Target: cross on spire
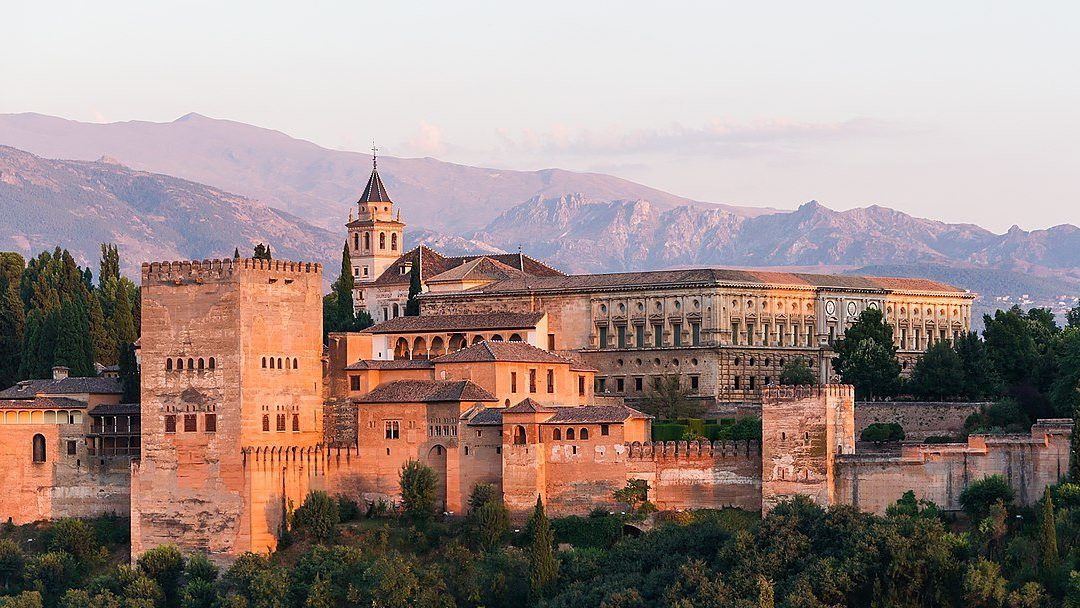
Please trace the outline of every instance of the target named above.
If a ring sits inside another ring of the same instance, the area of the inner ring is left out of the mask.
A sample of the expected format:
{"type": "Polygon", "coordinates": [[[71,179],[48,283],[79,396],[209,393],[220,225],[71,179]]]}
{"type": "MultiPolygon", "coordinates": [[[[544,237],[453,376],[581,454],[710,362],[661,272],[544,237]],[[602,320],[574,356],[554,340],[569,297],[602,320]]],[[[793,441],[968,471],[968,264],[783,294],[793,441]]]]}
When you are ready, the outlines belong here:
{"type": "Polygon", "coordinates": [[[379,148],[375,146],[375,141],[373,140],[373,144],[371,150],[372,150],[373,158],[373,168],[377,168],[377,153],[379,150],[379,148]]]}

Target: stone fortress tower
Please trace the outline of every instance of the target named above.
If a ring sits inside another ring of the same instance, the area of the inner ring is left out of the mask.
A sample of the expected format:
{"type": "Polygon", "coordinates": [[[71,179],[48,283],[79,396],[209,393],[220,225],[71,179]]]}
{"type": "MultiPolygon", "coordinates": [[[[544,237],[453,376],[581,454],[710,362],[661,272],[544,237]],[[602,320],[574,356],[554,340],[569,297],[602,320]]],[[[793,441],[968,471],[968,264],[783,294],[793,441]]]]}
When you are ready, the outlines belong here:
{"type": "Polygon", "coordinates": [[[175,543],[186,551],[205,551],[213,558],[250,550],[263,551],[276,546],[276,537],[287,502],[302,503],[304,484],[288,480],[285,467],[263,466],[262,453],[288,456],[322,441],[321,268],[319,264],[239,259],[142,264],[141,412],[142,422],[142,459],[132,467],[132,555],[165,543],[175,543]]]}
{"type": "Polygon", "coordinates": [[[401,221],[399,210],[395,218],[394,203],[390,198],[377,170],[377,159],[373,154],[373,168],[365,190],[357,203],[358,217],[354,220],[350,211],[350,220],[347,225],[348,233],[348,242],[354,279],[358,283],[372,283],[392,264],[400,257],[404,245],[403,240],[404,225],[401,221]]]}

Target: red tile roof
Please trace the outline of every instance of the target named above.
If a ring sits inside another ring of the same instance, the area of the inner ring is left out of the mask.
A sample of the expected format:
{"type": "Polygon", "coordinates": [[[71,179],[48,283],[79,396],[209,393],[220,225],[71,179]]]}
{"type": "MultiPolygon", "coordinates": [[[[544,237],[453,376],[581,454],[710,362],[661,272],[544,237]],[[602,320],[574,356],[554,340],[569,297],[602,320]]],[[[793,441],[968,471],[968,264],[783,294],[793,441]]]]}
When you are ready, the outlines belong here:
{"type": "Polygon", "coordinates": [[[487,258],[520,273],[523,266],[525,274],[531,277],[551,277],[564,276],[563,273],[526,255],[512,254],[491,254],[460,256],[445,256],[425,246],[419,246],[403,254],[384,271],[371,285],[377,286],[404,285],[410,283],[410,274],[408,267],[420,258],[422,263],[421,276],[424,280],[439,275],[468,262],[483,258],[487,258]]]}
{"type": "Polygon", "coordinates": [[[439,332],[529,329],[534,328],[544,316],[545,312],[525,313],[501,312],[480,314],[403,316],[391,319],[369,327],[363,332],[377,334],[439,332]]]}
{"type": "Polygon", "coordinates": [[[56,409],[60,410],[81,409],[87,409],[88,403],[81,401],[64,397],[36,397],[31,399],[0,399],[0,409],[56,409]]]}
{"type": "Polygon", "coordinates": [[[461,363],[484,362],[514,362],[560,364],[575,364],[572,360],[564,358],[524,342],[483,341],[466,348],[434,359],[434,363],[461,363]]]}
{"type": "Polygon", "coordinates": [[[356,398],[352,401],[360,404],[369,403],[427,403],[476,401],[493,402],[497,401],[496,397],[483,388],[468,380],[399,380],[380,385],[365,395],[356,398]]]}
{"type": "Polygon", "coordinates": [[[393,360],[360,360],[349,365],[344,369],[349,370],[396,370],[419,369],[432,369],[434,366],[431,360],[421,359],[395,359],[393,360]]]}
{"type": "Polygon", "coordinates": [[[620,423],[630,419],[649,419],[653,417],[626,406],[614,406],[588,405],[576,407],[561,407],[555,408],[555,415],[543,423],[545,424],[588,423],[620,423]]]}
{"type": "Polygon", "coordinates": [[[554,410],[537,402],[530,398],[527,398],[517,404],[502,410],[503,413],[540,413],[553,412],[554,410]]]}

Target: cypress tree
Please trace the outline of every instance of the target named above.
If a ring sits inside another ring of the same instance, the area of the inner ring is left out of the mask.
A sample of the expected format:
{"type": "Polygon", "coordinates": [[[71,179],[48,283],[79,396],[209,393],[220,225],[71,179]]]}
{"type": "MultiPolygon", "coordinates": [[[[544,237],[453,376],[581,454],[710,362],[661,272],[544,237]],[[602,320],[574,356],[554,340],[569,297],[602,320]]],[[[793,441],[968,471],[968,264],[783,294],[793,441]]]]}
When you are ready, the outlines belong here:
{"type": "Polygon", "coordinates": [[[101,243],[101,258],[99,264],[99,285],[104,285],[111,281],[119,281],[120,277],[120,261],[118,249],[115,244],[107,243],[101,243]]]}
{"type": "Polygon", "coordinates": [[[10,276],[0,272],[0,388],[5,388],[15,383],[19,378],[19,369],[24,338],[25,322],[25,316],[22,302],[12,281],[10,276]]]}
{"type": "Polygon", "coordinates": [[[339,278],[333,283],[334,306],[333,315],[334,327],[330,331],[356,331],[356,320],[353,305],[354,278],[352,272],[351,258],[347,241],[343,248],[339,278]]]}
{"type": "Polygon", "coordinates": [[[550,521],[546,516],[541,498],[538,494],[536,505],[530,520],[529,525],[532,535],[529,551],[529,573],[530,587],[534,597],[539,598],[543,596],[545,591],[556,579],[558,575],[559,564],[554,552],[554,537],[550,521]]]}
{"type": "Polygon", "coordinates": [[[240,259],[241,256],[240,255],[238,247],[234,249],[234,253],[233,258],[236,259],[240,259]]]}
{"type": "Polygon", "coordinates": [[[1045,488],[1040,525],[1040,568],[1044,578],[1051,576],[1058,566],[1059,557],[1054,508],[1049,488],[1045,488]]]}
{"type": "Polygon", "coordinates": [[[90,294],[88,298],[88,305],[89,330],[92,352],[92,361],[104,365],[111,365],[117,362],[117,345],[114,333],[110,331],[108,326],[100,297],[96,294],[90,294]]]}
{"type": "Polygon", "coordinates": [[[140,388],[140,375],[134,347],[133,343],[122,343],[119,348],[118,358],[119,362],[119,371],[121,386],[123,391],[122,400],[123,403],[138,403],[141,401],[140,388]]]}
{"type": "Polygon", "coordinates": [[[112,322],[114,340],[117,345],[135,342],[138,336],[135,319],[133,313],[127,280],[119,280],[116,291],[116,299],[112,322]]]}
{"type": "Polygon", "coordinates": [[[255,246],[253,258],[261,260],[271,260],[272,258],[271,250],[269,245],[260,243],[255,246]]]}
{"type": "Polygon", "coordinates": [[[409,316],[420,316],[420,304],[418,298],[422,290],[421,279],[421,248],[417,247],[417,255],[413,261],[410,274],[410,287],[404,315],[409,316]]]}
{"type": "Polygon", "coordinates": [[[92,357],[93,353],[93,346],[89,338],[89,320],[85,309],[78,300],[66,299],[58,311],[58,321],[52,361],[47,367],[62,366],[68,367],[72,376],[86,376],[93,375],[92,357]]]}

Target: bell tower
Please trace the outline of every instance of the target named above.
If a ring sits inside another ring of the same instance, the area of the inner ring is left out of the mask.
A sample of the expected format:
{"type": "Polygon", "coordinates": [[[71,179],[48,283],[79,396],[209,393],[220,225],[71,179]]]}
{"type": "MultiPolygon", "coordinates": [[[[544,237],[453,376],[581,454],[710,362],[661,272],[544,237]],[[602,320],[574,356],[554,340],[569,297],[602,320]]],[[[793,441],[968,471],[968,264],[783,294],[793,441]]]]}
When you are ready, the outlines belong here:
{"type": "Polygon", "coordinates": [[[353,221],[351,211],[348,225],[348,242],[354,280],[358,287],[365,283],[373,282],[400,256],[404,248],[403,237],[404,223],[401,222],[400,211],[395,214],[394,205],[388,194],[377,169],[377,148],[373,147],[373,169],[366,187],[357,204],[357,217],[353,221]]]}

